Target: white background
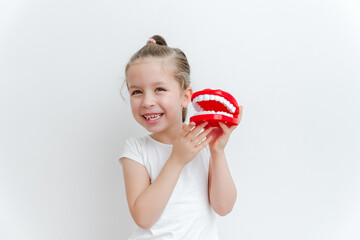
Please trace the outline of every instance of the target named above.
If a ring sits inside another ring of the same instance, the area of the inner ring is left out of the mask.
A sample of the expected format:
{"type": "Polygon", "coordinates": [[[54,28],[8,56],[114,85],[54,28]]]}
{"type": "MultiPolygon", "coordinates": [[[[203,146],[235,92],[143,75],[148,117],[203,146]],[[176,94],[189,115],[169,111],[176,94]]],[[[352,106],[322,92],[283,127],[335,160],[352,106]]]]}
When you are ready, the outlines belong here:
{"type": "Polygon", "coordinates": [[[360,2],[355,0],[321,0],[289,1],[282,0],[224,1],[156,1],[119,1],[111,0],[97,1],[1,0],[0,9],[0,240],[105,240],[127,239],[134,225],[127,207],[121,165],[117,160],[126,137],[147,134],[132,118],[128,101],[124,101],[119,94],[124,77],[124,68],[131,55],[145,44],[147,39],[154,34],[163,34],[170,46],[181,48],[187,55],[192,68],[193,89],[218,88],[231,92],[244,107],[243,121],[233,134],[226,150],[232,174],[237,186],[238,198],[233,211],[227,216],[218,218],[221,239],[270,240],[290,239],[339,240],[360,239],[360,54],[360,2]]]}

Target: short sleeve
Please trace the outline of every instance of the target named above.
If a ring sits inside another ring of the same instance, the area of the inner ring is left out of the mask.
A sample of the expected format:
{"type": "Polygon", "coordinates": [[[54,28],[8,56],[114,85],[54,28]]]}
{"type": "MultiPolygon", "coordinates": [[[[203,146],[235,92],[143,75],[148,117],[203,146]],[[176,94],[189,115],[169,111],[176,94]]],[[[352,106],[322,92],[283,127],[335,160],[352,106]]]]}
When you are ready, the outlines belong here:
{"type": "Polygon", "coordinates": [[[143,154],[143,150],[141,145],[139,141],[134,137],[132,137],[127,139],[123,147],[119,160],[121,164],[123,158],[128,158],[137,162],[143,165],[145,165],[144,163],[143,154]]]}

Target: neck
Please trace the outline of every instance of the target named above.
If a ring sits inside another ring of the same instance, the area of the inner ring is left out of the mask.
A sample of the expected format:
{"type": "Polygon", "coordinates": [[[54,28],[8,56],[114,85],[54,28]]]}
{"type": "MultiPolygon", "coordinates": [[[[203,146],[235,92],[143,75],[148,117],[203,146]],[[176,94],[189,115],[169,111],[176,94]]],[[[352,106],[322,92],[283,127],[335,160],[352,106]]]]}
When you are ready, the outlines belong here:
{"type": "Polygon", "coordinates": [[[168,144],[172,144],[176,141],[175,140],[179,135],[182,130],[182,123],[179,127],[170,129],[166,132],[154,133],[150,135],[152,138],[162,143],[168,144]]]}

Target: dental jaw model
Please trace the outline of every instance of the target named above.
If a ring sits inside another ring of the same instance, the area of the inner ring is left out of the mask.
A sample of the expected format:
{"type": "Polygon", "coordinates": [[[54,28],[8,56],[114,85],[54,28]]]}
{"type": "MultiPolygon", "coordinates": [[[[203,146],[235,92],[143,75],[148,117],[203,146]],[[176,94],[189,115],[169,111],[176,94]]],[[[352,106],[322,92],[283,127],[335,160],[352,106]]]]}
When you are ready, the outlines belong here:
{"type": "Polygon", "coordinates": [[[194,93],[191,98],[192,104],[196,112],[194,116],[190,117],[190,122],[194,122],[198,125],[205,121],[209,122],[205,128],[212,127],[219,127],[218,122],[223,122],[229,127],[240,124],[238,119],[239,111],[239,107],[237,102],[235,98],[230,94],[226,92],[219,89],[214,90],[210,89],[205,89],[194,93]]]}

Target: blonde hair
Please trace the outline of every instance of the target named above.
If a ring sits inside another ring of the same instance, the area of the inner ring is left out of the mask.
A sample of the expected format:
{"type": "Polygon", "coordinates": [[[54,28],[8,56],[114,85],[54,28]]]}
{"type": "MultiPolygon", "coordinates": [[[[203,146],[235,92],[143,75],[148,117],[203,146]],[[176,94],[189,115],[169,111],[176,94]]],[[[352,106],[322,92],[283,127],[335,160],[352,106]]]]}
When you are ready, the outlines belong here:
{"type": "MultiPolygon", "coordinates": [[[[163,58],[167,60],[172,60],[173,64],[173,72],[175,79],[179,82],[182,89],[185,90],[190,86],[190,67],[186,56],[183,51],[177,48],[172,48],[167,46],[167,42],[162,36],[158,35],[153,35],[150,39],[147,44],[135,53],[131,58],[126,66],[125,71],[125,77],[129,68],[135,61],[139,59],[143,59],[147,57],[154,57],[163,58]]],[[[186,118],[187,112],[187,108],[183,108],[182,113],[182,120],[184,123],[186,118]]]]}

